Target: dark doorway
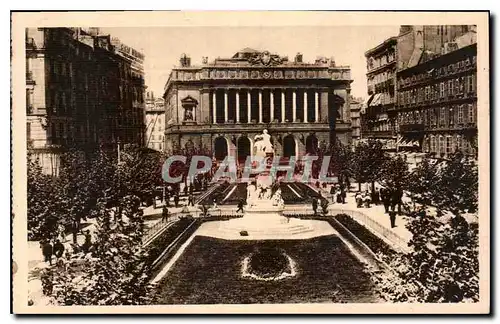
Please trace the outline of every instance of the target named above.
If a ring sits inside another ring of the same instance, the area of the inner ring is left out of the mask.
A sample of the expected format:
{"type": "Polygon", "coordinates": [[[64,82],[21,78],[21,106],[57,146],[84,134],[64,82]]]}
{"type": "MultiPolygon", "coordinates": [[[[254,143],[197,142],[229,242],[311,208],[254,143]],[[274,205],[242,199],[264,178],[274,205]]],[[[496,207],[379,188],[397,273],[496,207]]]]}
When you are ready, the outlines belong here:
{"type": "Polygon", "coordinates": [[[243,136],[238,139],[237,144],[237,158],[239,163],[245,163],[246,160],[249,155],[250,157],[251,151],[251,145],[250,140],[245,136],[243,136]]]}
{"type": "Polygon", "coordinates": [[[225,159],[225,158],[228,154],[228,148],[226,139],[222,137],[219,137],[215,139],[214,144],[214,155],[216,159],[216,160],[221,161],[225,159]]]}
{"type": "Polygon", "coordinates": [[[287,135],[283,140],[283,156],[289,158],[296,155],[296,145],[294,137],[291,135],[287,135]]]}
{"type": "Polygon", "coordinates": [[[317,152],[318,144],[318,140],[315,135],[309,135],[306,139],[306,153],[311,154],[316,154],[317,152]]]}

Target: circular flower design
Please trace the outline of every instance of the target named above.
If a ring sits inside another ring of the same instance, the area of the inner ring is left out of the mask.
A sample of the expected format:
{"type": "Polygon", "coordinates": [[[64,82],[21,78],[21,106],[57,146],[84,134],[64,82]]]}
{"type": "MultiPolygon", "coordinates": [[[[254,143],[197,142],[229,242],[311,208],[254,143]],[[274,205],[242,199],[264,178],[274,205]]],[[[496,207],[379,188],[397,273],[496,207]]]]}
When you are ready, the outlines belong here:
{"type": "Polygon", "coordinates": [[[295,262],[281,250],[275,247],[263,247],[245,258],[242,263],[242,276],[263,281],[275,281],[295,276],[297,272],[295,262]]]}

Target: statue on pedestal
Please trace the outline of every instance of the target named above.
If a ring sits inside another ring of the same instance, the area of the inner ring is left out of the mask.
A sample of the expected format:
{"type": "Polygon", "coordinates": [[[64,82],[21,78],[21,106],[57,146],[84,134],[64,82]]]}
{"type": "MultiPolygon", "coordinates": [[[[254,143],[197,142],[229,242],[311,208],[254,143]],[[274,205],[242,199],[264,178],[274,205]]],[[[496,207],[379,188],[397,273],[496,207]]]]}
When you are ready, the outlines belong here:
{"type": "Polygon", "coordinates": [[[264,129],[262,134],[256,135],[254,138],[255,143],[254,145],[254,149],[255,155],[261,157],[266,157],[268,153],[269,154],[274,154],[274,150],[273,146],[271,142],[271,137],[266,129],[264,129]]]}

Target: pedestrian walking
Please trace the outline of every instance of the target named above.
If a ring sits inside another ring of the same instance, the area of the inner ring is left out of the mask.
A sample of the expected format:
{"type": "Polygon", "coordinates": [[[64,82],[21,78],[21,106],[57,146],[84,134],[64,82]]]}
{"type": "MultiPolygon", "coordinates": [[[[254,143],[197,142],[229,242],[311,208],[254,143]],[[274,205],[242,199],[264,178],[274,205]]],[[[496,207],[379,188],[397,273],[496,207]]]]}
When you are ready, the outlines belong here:
{"type": "Polygon", "coordinates": [[[165,205],[168,207],[170,207],[170,192],[171,191],[167,190],[165,192],[165,205]]]}
{"type": "Polygon", "coordinates": [[[53,253],[57,259],[61,258],[63,256],[65,248],[63,244],[61,243],[59,239],[57,239],[53,247],[53,253]]]}
{"type": "Polygon", "coordinates": [[[341,203],[344,204],[345,204],[346,194],[345,188],[342,186],[340,190],[341,199],[341,203]]]}
{"type": "Polygon", "coordinates": [[[380,202],[380,195],[378,189],[375,189],[372,193],[372,200],[373,204],[378,205],[380,202]]]}
{"type": "Polygon", "coordinates": [[[312,208],[315,216],[317,214],[318,202],[316,198],[313,198],[312,203],[312,208]]]}
{"type": "Polygon", "coordinates": [[[216,209],[217,207],[217,198],[214,198],[213,201],[213,208],[216,209]]]}
{"type": "Polygon", "coordinates": [[[90,232],[91,231],[87,230],[85,232],[85,240],[83,245],[82,246],[82,251],[86,254],[89,252],[92,245],[92,241],[90,232]]]}
{"type": "Polygon", "coordinates": [[[179,200],[179,196],[180,195],[176,194],[174,196],[174,204],[176,208],[178,208],[179,200]]]}
{"type": "Polygon", "coordinates": [[[168,208],[165,206],[163,206],[162,213],[162,222],[167,222],[169,213],[168,208]]]}
{"type": "Polygon", "coordinates": [[[389,213],[391,225],[391,229],[392,228],[396,227],[395,223],[396,219],[396,212],[394,211],[390,211],[389,213]]]}
{"type": "Polygon", "coordinates": [[[320,202],[320,206],[321,204],[323,214],[326,215],[328,212],[328,200],[326,199],[321,199],[320,202]]]}
{"type": "Polygon", "coordinates": [[[396,191],[396,202],[398,209],[398,215],[401,215],[402,213],[402,204],[403,190],[401,188],[397,188],[396,191]]]}
{"type": "Polygon", "coordinates": [[[330,189],[330,192],[332,203],[335,203],[336,194],[336,190],[335,185],[332,185],[330,189]]]}
{"type": "Polygon", "coordinates": [[[380,191],[381,198],[384,206],[385,213],[387,213],[389,212],[390,204],[390,193],[388,189],[386,189],[382,188],[380,191]]]}
{"type": "Polygon", "coordinates": [[[44,262],[48,262],[50,266],[52,264],[53,246],[51,245],[49,240],[45,240],[41,242],[42,248],[42,253],[44,258],[44,262]]]}
{"type": "Polygon", "coordinates": [[[244,212],[243,208],[244,204],[244,201],[243,200],[239,200],[237,207],[236,213],[240,212],[241,210],[242,214],[244,212]]]}
{"type": "Polygon", "coordinates": [[[188,202],[188,206],[194,206],[194,196],[192,192],[192,190],[190,194],[189,193],[188,202]]]}

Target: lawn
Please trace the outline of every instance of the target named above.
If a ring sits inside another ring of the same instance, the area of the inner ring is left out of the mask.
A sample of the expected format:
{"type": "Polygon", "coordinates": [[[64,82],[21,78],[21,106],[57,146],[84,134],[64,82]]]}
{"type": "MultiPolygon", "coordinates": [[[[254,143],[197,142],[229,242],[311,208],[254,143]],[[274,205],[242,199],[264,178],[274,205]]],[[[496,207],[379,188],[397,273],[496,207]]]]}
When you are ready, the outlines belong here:
{"type": "Polygon", "coordinates": [[[372,285],[362,263],[352,255],[340,239],[333,235],[306,240],[260,241],[230,241],[200,236],[196,237],[166,276],[160,283],[160,289],[158,293],[158,304],[233,304],[274,303],[347,302],[378,302],[372,291],[372,285]],[[297,276],[274,282],[265,282],[240,277],[241,260],[257,249],[270,245],[282,249],[295,260],[298,270],[297,276]]]}

